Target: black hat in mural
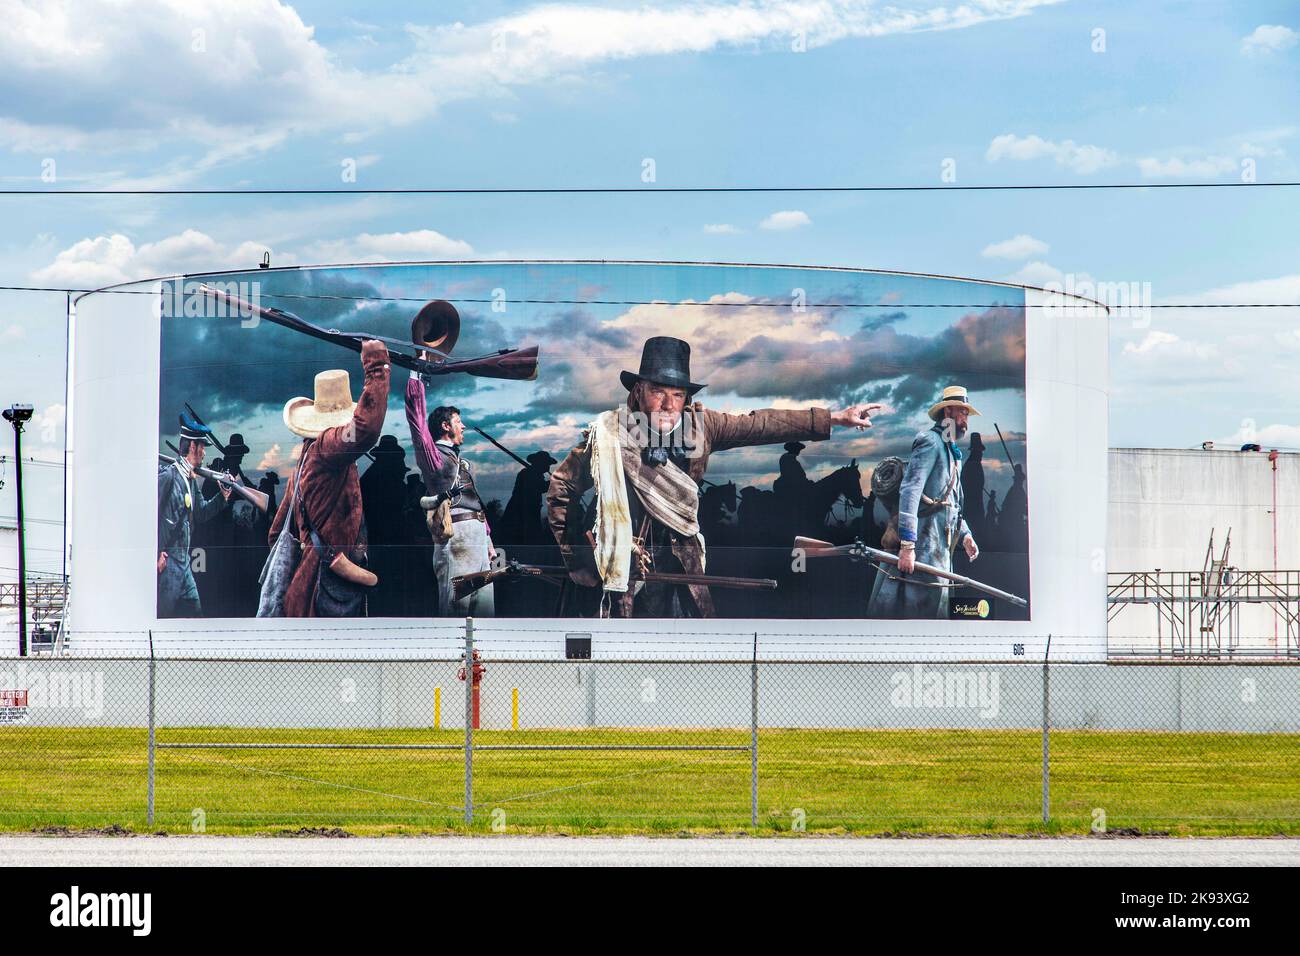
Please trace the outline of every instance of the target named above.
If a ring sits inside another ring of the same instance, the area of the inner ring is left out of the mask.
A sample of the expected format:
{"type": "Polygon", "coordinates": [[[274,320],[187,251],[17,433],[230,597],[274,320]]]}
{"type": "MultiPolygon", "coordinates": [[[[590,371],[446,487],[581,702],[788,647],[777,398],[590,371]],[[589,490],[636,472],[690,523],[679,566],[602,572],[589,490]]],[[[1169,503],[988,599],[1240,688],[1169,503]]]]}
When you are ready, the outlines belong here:
{"type": "Polygon", "coordinates": [[[687,342],[673,337],[657,336],[649,339],[644,344],[639,371],[635,373],[625,370],[621,372],[620,379],[625,388],[631,390],[639,379],[666,386],[685,389],[689,396],[707,386],[690,381],[690,347],[687,342]]]}

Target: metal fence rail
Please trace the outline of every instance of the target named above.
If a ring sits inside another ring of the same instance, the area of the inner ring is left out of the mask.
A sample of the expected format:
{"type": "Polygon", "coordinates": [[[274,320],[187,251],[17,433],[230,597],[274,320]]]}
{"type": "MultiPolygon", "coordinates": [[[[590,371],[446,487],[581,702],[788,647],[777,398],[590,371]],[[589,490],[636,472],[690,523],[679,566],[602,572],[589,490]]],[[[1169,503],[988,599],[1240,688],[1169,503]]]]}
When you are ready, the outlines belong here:
{"type": "Polygon", "coordinates": [[[847,829],[856,832],[1093,832],[1300,833],[1300,668],[1288,663],[1112,663],[769,659],[756,644],[748,660],[698,647],[692,658],[545,659],[477,641],[470,625],[456,654],[446,642],[424,654],[319,657],[259,655],[0,659],[0,683],[24,683],[29,706],[0,725],[0,759],[12,770],[0,780],[0,828],[140,826],[227,832],[323,827],[400,832],[464,827],[618,831],[847,829]]]}

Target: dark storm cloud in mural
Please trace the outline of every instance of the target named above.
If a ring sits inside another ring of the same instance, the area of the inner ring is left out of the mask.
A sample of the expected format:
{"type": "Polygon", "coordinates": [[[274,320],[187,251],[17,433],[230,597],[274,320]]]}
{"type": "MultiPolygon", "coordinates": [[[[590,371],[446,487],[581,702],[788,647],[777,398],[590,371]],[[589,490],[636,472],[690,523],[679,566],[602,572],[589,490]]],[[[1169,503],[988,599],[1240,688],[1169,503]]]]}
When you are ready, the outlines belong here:
{"type": "MultiPolygon", "coordinates": [[[[908,277],[795,270],[625,266],[610,264],[533,265],[484,263],[417,268],[384,267],[289,271],[239,276],[260,281],[263,304],[278,306],[322,327],[369,331],[406,341],[411,319],[426,300],[442,295],[456,301],[463,322],[454,357],[468,357],[528,344],[540,346],[539,376],[531,382],[503,382],[460,375],[441,376],[428,391],[428,405],[457,404],[470,424],[481,425],[526,453],[542,448],[556,453],[572,445],[595,415],[627,399],[618,372],[638,367],[642,343],[652,335],[673,335],[691,343],[693,378],[709,385],[698,397],[707,406],[725,410],[876,401],[888,406],[860,442],[815,443],[805,452],[811,464],[861,458],[867,465],[890,453],[906,455],[926,410],[945,384],[964,384],[1007,431],[1024,432],[1024,318],[1012,289],[954,283],[948,294],[968,308],[914,309],[905,304],[928,301],[949,284],[908,277]],[[572,305],[521,300],[595,298],[621,303],[572,305]],[[807,307],[792,309],[790,289],[803,287],[807,307]],[[497,302],[498,289],[518,298],[497,302]]],[[[327,368],[346,369],[356,397],[362,380],[356,353],[265,322],[243,329],[237,319],[184,319],[164,328],[161,433],[173,434],[177,413],[187,400],[226,430],[244,429],[255,453],[282,469],[295,442],[279,418],[286,399],[312,393],[314,375],[327,368]]],[[[780,449],[764,449],[718,462],[719,474],[744,480],[772,473],[780,449]]],[[[407,371],[395,367],[384,430],[409,448],[403,405],[407,371]]],[[[509,497],[513,465],[489,478],[491,495],[509,497]]],[[[466,445],[486,463],[501,454],[471,433],[466,445]]]]}

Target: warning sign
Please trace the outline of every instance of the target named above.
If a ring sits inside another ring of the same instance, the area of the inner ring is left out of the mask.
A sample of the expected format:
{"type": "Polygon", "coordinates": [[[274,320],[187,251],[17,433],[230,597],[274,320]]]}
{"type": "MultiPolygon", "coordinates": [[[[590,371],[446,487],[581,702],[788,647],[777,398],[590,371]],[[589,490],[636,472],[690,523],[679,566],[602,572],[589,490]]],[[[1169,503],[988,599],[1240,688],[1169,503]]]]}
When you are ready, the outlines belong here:
{"type": "Polygon", "coordinates": [[[28,716],[28,690],[0,689],[0,724],[20,723],[26,720],[28,716]]]}

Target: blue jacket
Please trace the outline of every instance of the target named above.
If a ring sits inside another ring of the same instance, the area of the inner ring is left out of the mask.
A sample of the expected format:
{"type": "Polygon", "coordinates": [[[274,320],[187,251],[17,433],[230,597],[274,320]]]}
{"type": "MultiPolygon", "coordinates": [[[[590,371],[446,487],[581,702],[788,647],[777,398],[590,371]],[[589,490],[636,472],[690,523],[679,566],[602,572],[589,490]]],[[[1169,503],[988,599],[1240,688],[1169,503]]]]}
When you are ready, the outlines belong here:
{"type": "Polygon", "coordinates": [[[901,540],[916,543],[916,561],[951,570],[952,553],[970,530],[961,514],[965,500],[960,477],[962,457],[960,449],[951,443],[944,441],[942,424],[937,424],[915,436],[900,489],[898,531],[901,540]],[[935,501],[944,500],[944,504],[935,512],[922,504],[922,494],[935,501]]]}
{"type": "Polygon", "coordinates": [[[186,478],[174,463],[160,463],[158,471],[158,553],[167,552],[169,564],[175,564],[178,569],[188,571],[191,557],[190,539],[193,524],[206,522],[223,510],[227,503],[226,499],[219,493],[205,500],[194,477],[186,478]]]}

